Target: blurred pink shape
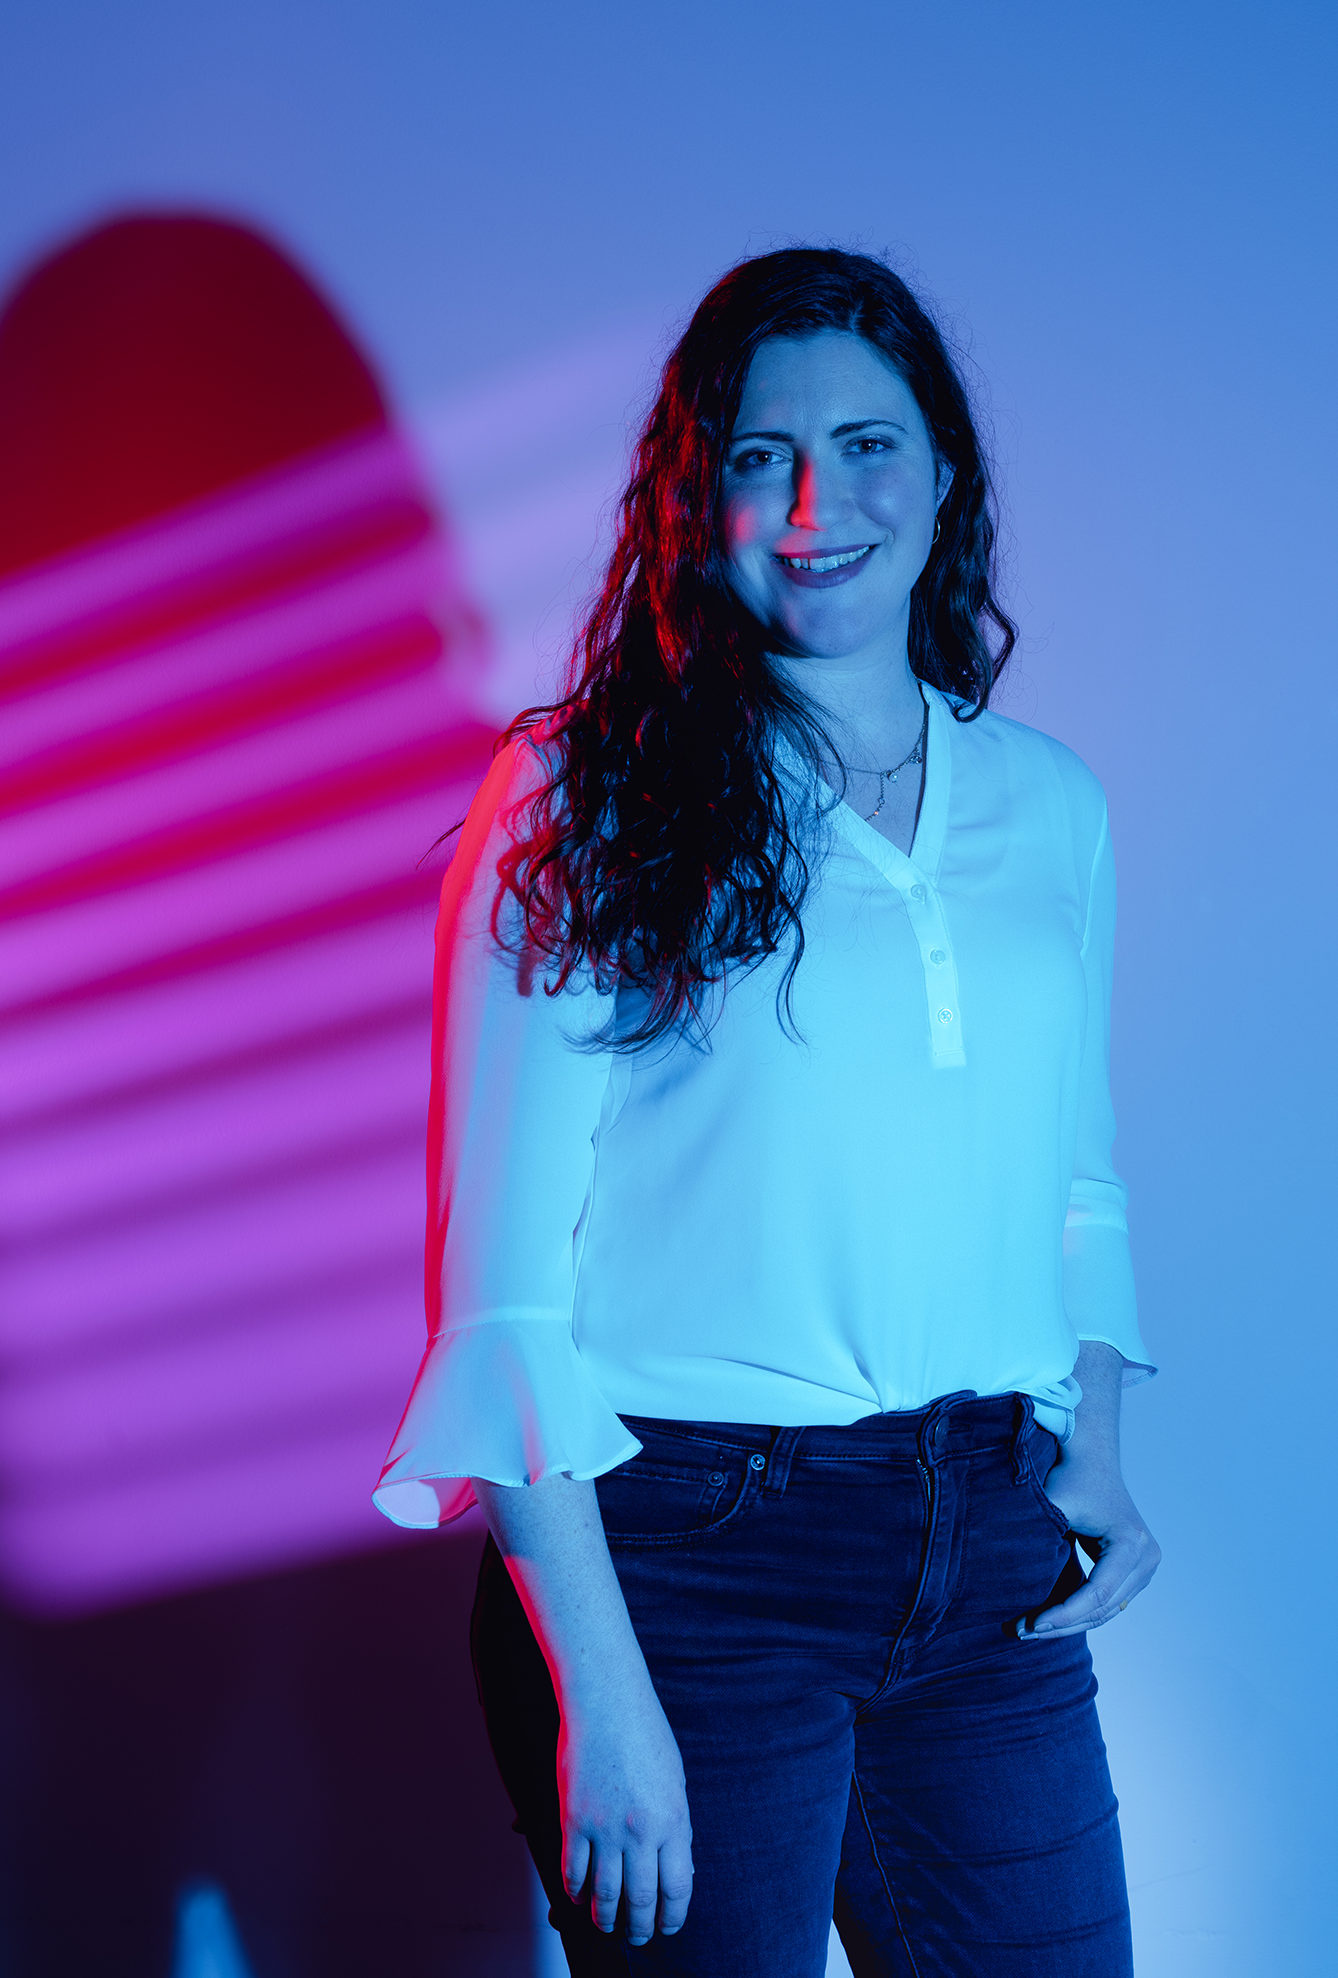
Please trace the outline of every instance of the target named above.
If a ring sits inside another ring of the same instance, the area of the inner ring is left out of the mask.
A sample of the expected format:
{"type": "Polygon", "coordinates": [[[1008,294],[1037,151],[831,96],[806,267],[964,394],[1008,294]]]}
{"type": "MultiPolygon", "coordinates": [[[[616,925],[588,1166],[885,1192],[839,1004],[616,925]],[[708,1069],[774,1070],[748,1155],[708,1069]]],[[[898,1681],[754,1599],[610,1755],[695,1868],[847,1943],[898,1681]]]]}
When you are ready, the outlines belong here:
{"type": "Polygon", "coordinates": [[[69,1611],[395,1539],[367,1496],[421,1349],[423,1161],[434,905],[445,854],[432,844],[461,815],[490,755],[491,735],[468,711],[480,636],[406,445],[384,428],[328,448],[0,584],[0,1578],[9,1597],[38,1610],[69,1611]]]}

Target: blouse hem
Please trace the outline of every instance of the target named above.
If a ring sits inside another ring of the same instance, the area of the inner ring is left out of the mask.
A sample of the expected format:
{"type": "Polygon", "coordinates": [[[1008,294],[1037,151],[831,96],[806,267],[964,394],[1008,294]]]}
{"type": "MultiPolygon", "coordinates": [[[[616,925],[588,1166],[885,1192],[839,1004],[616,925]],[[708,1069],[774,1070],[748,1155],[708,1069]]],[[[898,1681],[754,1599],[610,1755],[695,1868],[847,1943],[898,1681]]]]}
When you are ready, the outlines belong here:
{"type": "Polygon", "coordinates": [[[377,1510],[394,1524],[407,1529],[432,1530],[456,1521],[478,1502],[473,1486],[474,1475],[501,1488],[527,1488],[551,1475],[567,1475],[575,1482],[592,1481],[634,1457],[641,1450],[642,1444],[631,1436],[611,1461],[603,1461],[592,1468],[580,1468],[564,1462],[550,1464],[533,1476],[488,1476],[480,1469],[469,1474],[440,1472],[402,1477],[380,1483],[372,1493],[372,1501],[377,1510]],[[455,1486],[439,1490],[438,1485],[455,1486]]]}

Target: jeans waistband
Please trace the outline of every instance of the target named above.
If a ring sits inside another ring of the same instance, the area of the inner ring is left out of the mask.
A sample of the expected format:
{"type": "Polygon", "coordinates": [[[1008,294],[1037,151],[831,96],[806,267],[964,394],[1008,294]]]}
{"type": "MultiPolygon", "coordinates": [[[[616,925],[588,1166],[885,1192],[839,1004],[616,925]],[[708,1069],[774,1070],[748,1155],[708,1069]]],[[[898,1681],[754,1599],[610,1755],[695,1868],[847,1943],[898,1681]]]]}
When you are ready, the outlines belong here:
{"type": "Polygon", "coordinates": [[[621,1420],[642,1441],[662,1434],[676,1440],[767,1457],[767,1486],[781,1490],[794,1461],[918,1462],[929,1464],[993,1448],[1010,1448],[1020,1475],[1025,1463],[1025,1441],[1035,1422],[1031,1397],[1015,1393],[983,1397],[964,1391],[940,1397],[921,1409],[873,1414],[846,1425],[777,1426],[731,1422],[694,1421],[624,1415],[621,1420]]]}

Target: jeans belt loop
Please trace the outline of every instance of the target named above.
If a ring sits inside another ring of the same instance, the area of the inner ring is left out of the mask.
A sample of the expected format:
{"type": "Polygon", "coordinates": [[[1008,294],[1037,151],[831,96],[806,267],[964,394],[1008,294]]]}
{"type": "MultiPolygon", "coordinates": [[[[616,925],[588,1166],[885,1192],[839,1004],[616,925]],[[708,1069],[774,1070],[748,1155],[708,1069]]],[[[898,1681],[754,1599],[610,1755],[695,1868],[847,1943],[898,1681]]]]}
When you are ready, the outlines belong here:
{"type": "Polygon", "coordinates": [[[764,1494],[781,1495],[785,1490],[788,1480],[792,1458],[804,1431],[802,1426],[774,1429],[771,1449],[768,1455],[766,1473],[762,1488],[764,1494]]]}
{"type": "Polygon", "coordinates": [[[950,1425],[950,1413],[953,1397],[948,1397],[935,1404],[922,1422],[918,1438],[921,1460],[929,1467],[935,1466],[942,1456],[950,1425]]]}
{"type": "Polygon", "coordinates": [[[973,1401],[978,1398],[975,1390],[963,1389],[944,1396],[934,1403],[922,1422],[918,1437],[921,1461],[932,1467],[942,1459],[951,1424],[950,1419],[952,1409],[957,1403],[973,1401]]]}
{"type": "Polygon", "coordinates": [[[1014,1483],[1019,1484],[1025,1481],[1032,1466],[1029,1448],[1029,1432],[1034,1420],[1034,1403],[1031,1396],[1020,1393],[1016,1396],[1013,1447],[1014,1483]]]}

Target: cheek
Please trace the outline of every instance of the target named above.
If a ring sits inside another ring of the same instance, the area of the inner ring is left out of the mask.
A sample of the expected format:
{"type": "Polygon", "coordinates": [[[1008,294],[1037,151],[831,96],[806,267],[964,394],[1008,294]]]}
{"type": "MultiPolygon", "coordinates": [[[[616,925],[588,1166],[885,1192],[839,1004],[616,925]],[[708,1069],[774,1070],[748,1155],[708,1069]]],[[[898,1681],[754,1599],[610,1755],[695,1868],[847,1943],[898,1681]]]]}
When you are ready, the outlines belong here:
{"type": "Polygon", "coordinates": [[[725,540],[731,557],[744,555],[756,545],[764,534],[764,519],[759,506],[754,502],[741,498],[735,498],[726,504],[724,519],[725,540]]]}
{"type": "Polygon", "coordinates": [[[884,474],[870,477],[864,492],[863,509],[870,517],[894,528],[904,528],[924,504],[925,496],[918,477],[907,474],[904,468],[896,465],[884,474]]]}

